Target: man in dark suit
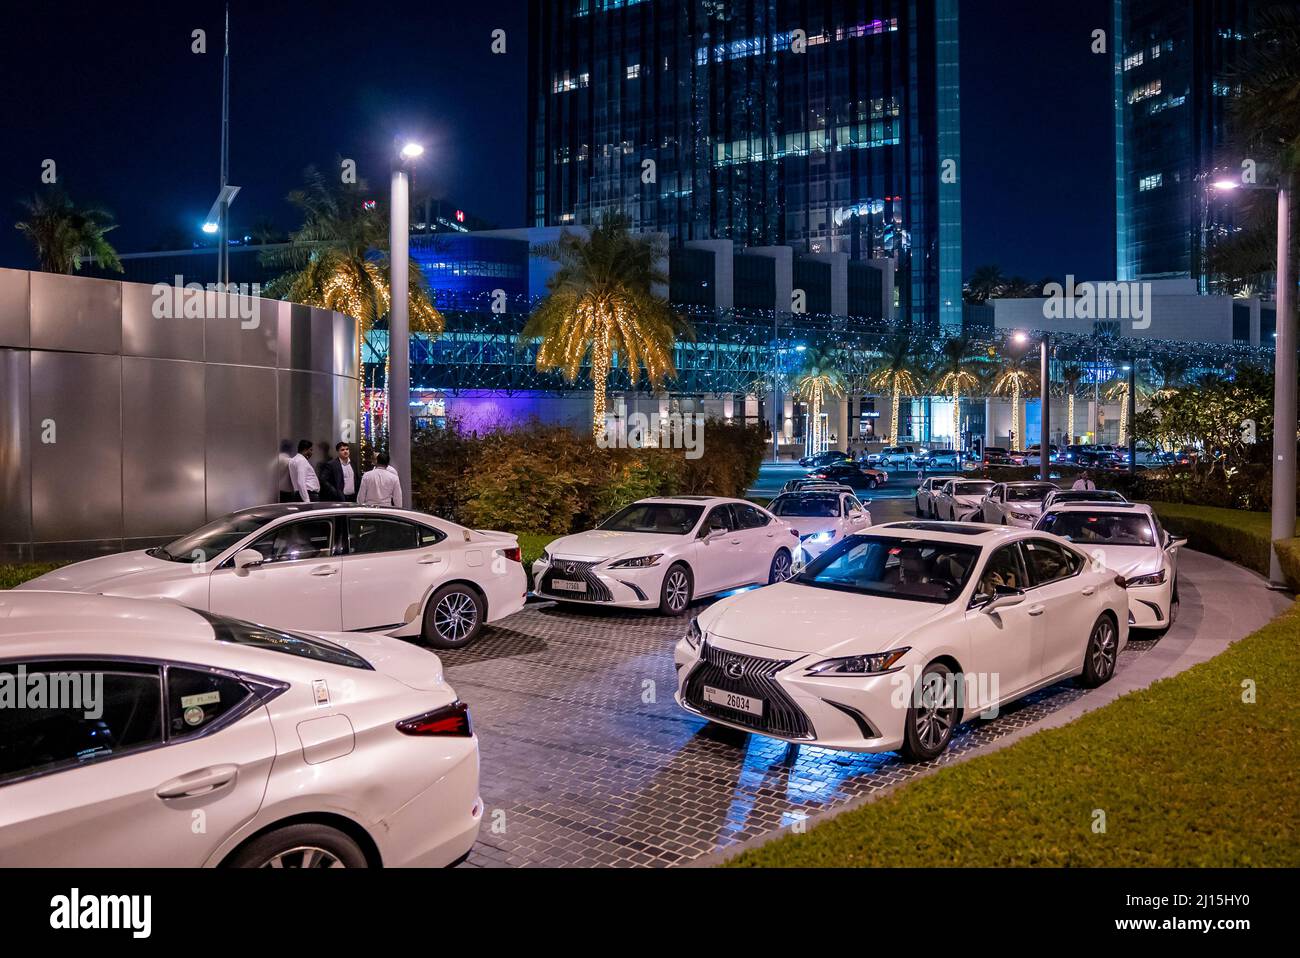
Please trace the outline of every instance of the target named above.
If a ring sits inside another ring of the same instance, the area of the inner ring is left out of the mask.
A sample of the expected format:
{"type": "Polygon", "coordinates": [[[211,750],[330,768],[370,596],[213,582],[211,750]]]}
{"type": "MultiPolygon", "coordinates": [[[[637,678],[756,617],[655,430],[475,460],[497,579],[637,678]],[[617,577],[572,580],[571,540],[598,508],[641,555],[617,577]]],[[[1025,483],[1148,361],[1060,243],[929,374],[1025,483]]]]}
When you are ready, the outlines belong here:
{"type": "Polygon", "coordinates": [[[321,500],[343,502],[356,502],[362,472],[350,458],[350,446],[344,442],[337,442],[335,449],[337,455],[323,464],[320,471],[321,489],[321,500]]]}

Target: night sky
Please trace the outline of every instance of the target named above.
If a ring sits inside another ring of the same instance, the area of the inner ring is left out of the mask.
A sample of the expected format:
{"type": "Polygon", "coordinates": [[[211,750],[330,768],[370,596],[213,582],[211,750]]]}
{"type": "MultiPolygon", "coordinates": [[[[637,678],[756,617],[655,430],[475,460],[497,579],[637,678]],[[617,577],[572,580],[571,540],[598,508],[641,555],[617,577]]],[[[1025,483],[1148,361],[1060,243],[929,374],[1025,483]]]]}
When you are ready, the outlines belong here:
{"type": "MultiPolygon", "coordinates": [[[[386,181],[391,140],[398,134],[418,135],[431,146],[415,184],[503,227],[524,224],[526,0],[334,3],[299,0],[233,0],[232,7],[231,182],[244,188],[232,208],[232,233],[246,232],[263,217],[286,229],[298,225],[284,198],[310,163],[333,168],[337,156],[355,158],[360,175],[378,187],[386,181]],[[507,55],[490,53],[490,33],[497,27],[507,30],[507,55]]],[[[9,4],[0,53],[0,266],[32,266],[32,255],[12,224],[19,216],[18,199],[39,189],[42,160],[55,159],[60,182],[78,202],[99,202],[113,211],[121,227],[109,236],[121,253],[190,244],[216,194],[218,173],[222,2],[189,0],[181,2],[9,4]],[[207,55],[191,53],[191,30],[207,30],[207,55]]],[[[1113,161],[1110,59],[1090,53],[1091,30],[1109,27],[1107,0],[1044,3],[1039,0],[961,0],[964,271],[992,262],[1034,281],[1048,274],[1114,277],[1113,161]]]]}

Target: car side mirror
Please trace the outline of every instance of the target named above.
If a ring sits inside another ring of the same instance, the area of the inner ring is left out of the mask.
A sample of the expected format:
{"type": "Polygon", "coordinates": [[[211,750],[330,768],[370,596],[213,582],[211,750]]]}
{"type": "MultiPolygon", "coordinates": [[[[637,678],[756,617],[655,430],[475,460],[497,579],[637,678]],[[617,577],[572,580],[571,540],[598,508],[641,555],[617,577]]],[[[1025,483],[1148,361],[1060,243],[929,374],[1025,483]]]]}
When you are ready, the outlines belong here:
{"type": "Polygon", "coordinates": [[[988,614],[999,610],[1021,604],[1025,598],[1025,590],[1004,586],[996,586],[993,596],[983,605],[982,610],[988,614]]]}
{"type": "Polygon", "coordinates": [[[241,570],[258,567],[265,561],[264,557],[257,549],[247,548],[237,552],[233,558],[234,565],[237,570],[241,570]]]}
{"type": "Polygon", "coordinates": [[[1189,540],[1185,537],[1177,537],[1169,540],[1167,546],[1168,549],[1176,549],[1187,545],[1189,540]]]}

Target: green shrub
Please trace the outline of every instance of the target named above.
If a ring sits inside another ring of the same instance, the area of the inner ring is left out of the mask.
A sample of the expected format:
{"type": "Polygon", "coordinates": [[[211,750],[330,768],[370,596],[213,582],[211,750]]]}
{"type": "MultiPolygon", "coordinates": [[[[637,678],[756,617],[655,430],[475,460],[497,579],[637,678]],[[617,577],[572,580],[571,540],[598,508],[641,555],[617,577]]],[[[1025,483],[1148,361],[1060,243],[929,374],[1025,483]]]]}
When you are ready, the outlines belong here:
{"type": "Polygon", "coordinates": [[[1300,593],[1300,536],[1276,541],[1275,545],[1284,577],[1291,589],[1300,593]]]}
{"type": "MultiPolygon", "coordinates": [[[[1264,575],[1268,575],[1270,560],[1271,518],[1268,513],[1182,503],[1150,502],[1171,534],[1188,538],[1190,547],[1237,563],[1264,575]]],[[[1297,566],[1300,550],[1295,539],[1280,540],[1279,555],[1288,581],[1293,588],[1300,589],[1300,575],[1297,566]]]]}
{"type": "Polygon", "coordinates": [[[0,589],[10,589],[24,582],[58,568],[67,563],[58,562],[54,563],[34,563],[0,564],[0,589]]]}

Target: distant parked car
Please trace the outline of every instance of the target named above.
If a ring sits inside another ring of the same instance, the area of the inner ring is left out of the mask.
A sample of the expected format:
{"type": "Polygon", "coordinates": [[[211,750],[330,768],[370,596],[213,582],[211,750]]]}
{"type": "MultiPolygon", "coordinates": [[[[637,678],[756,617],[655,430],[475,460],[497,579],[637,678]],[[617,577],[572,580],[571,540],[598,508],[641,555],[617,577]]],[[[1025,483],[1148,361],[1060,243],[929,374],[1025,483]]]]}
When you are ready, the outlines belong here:
{"type": "Polygon", "coordinates": [[[1011,455],[1010,451],[1003,447],[987,446],[983,449],[982,459],[984,466],[1013,466],[1017,464],[1011,455]]]}
{"type": "Polygon", "coordinates": [[[960,450],[946,449],[931,450],[916,457],[914,463],[918,469],[926,471],[937,469],[957,470],[961,468],[963,456],[960,450]]]}
{"type": "Polygon", "coordinates": [[[866,461],[871,465],[911,467],[918,456],[924,454],[925,450],[915,445],[904,444],[887,447],[868,456],[866,461]]]}
{"type": "Polygon", "coordinates": [[[842,462],[852,462],[851,457],[846,453],[836,450],[828,450],[814,455],[802,457],[799,461],[799,465],[808,468],[814,468],[842,462]]]}
{"type": "Polygon", "coordinates": [[[915,512],[918,517],[938,518],[934,506],[934,500],[940,489],[947,483],[959,477],[951,475],[941,475],[937,476],[928,476],[921,480],[914,497],[915,512]]]}
{"type": "Polygon", "coordinates": [[[1058,488],[1053,483],[1037,481],[1023,481],[998,484],[991,489],[981,504],[979,520],[989,524],[1018,526],[1031,529],[1041,513],[1043,499],[1058,488]]]}
{"type": "Polygon", "coordinates": [[[845,537],[864,530],[872,524],[871,516],[861,501],[851,492],[829,491],[802,491],[782,495],[773,500],[768,507],[770,512],[787,522],[797,532],[805,561],[811,560],[831,545],[840,541],[845,537]]]}
{"type": "Polygon", "coordinates": [[[994,487],[995,483],[987,480],[971,480],[958,478],[945,483],[934,497],[933,502],[934,512],[938,519],[952,521],[978,521],[983,500],[986,494],[994,487]]]}
{"type": "Polygon", "coordinates": [[[883,470],[858,466],[846,463],[824,467],[810,473],[809,478],[836,482],[851,486],[854,490],[863,489],[874,489],[888,482],[888,473],[883,470]]]}
{"type": "Polygon", "coordinates": [[[807,478],[791,479],[783,484],[780,494],[804,491],[818,490],[845,491],[852,493],[853,489],[845,484],[818,479],[807,478]]]}
{"type": "Polygon", "coordinates": [[[1042,504],[1042,511],[1045,512],[1054,505],[1073,503],[1124,503],[1128,501],[1123,495],[1115,491],[1102,489],[1088,490],[1057,489],[1048,493],[1042,504]]]}

